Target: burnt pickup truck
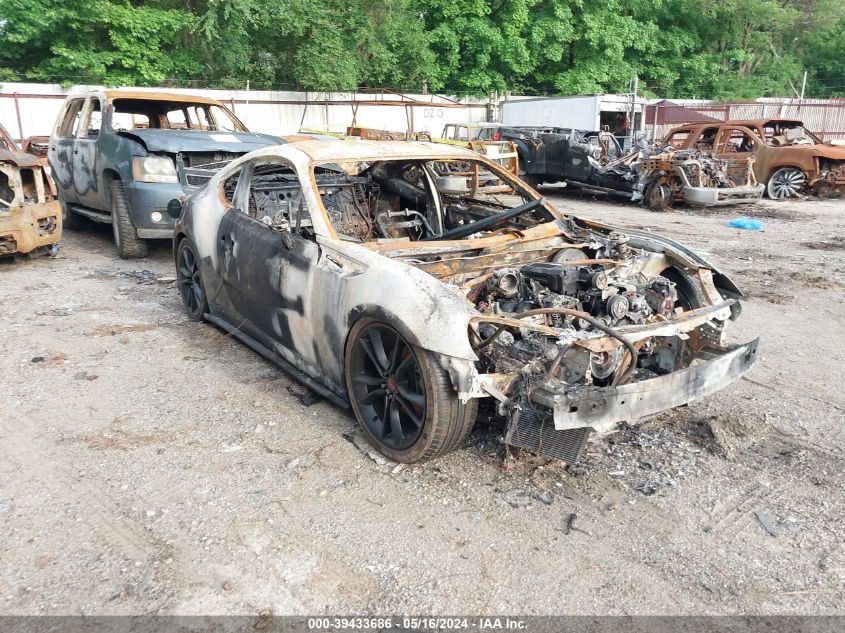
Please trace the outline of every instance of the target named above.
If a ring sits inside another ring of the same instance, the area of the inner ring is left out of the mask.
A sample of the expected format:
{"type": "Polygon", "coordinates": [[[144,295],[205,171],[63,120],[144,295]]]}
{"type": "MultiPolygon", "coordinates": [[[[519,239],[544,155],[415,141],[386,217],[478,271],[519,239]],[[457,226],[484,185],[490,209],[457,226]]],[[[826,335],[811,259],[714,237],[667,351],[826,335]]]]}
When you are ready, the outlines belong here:
{"type": "Polygon", "coordinates": [[[250,132],[231,111],[216,100],[197,96],[134,90],[104,90],[72,95],[64,103],[49,140],[48,159],[57,188],[65,228],[72,230],[82,229],[89,220],[111,224],[118,253],[122,258],[146,257],[148,239],[170,239],[175,221],[166,212],[169,200],[180,198],[192,189],[186,175],[194,168],[224,164],[253,150],[282,143],[281,138],[250,132]]]}

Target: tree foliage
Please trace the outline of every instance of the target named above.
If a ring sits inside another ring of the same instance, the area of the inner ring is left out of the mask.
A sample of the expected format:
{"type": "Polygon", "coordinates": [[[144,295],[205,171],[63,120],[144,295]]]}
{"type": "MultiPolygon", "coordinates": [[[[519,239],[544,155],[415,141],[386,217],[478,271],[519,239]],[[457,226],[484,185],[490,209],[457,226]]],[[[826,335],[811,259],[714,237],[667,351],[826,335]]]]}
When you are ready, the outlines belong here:
{"type": "Polygon", "coordinates": [[[764,95],[794,96],[800,89],[803,72],[808,71],[808,95],[845,95],[845,7],[840,0],[487,0],[107,0],[0,0],[0,80],[21,79],[116,85],[200,85],[242,88],[248,79],[255,88],[283,87],[313,90],[349,90],[369,86],[419,91],[423,89],[483,95],[494,91],[539,94],[628,91],[633,76],[639,77],[641,92],[670,97],[749,98],[764,95]]]}

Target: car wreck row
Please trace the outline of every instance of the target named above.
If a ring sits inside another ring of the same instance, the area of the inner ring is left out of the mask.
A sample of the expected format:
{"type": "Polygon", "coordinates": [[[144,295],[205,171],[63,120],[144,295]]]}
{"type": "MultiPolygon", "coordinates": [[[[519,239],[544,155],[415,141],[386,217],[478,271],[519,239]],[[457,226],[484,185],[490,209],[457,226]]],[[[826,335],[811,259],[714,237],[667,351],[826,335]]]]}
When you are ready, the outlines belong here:
{"type": "Polygon", "coordinates": [[[174,239],[177,274],[183,299],[192,318],[212,321],[337,404],[350,404],[365,434],[377,449],[397,461],[410,462],[434,458],[458,447],[474,424],[480,406],[489,418],[505,422],[507,443],[571,462],[578,458],[588,435],[699,398],[732,383],[754,363],[757,342],[733,345],[726,343],[725,323],[739,314],[740,290],[725,276],[686,248],[650,234],[620,230],[565,215],[501,167],[470,151],[424,143],[303,141],[257,151],[224,167],[201,190],[170,210],[179,217],[174,239]]]}

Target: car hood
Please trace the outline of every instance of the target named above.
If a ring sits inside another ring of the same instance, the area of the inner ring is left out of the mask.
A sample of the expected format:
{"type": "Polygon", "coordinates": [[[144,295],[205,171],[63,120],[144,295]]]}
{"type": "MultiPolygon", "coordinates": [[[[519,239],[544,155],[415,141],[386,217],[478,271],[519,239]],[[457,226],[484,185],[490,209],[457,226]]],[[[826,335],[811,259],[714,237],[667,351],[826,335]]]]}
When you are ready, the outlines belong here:
{"type": "Polygon", "coordinates": [[[173,153],[194,151],[199,152],[216,151],[238,153],[246,153],[261,148],[285,143],[282,139],[269,135],[244,132],[222,132],[191,130],[148,129],[136,129],[129,131],[119,131],[120,135],[140,143],[150,152],[160,152],[173,153]]]}
{"type": "Polygon", "coordinates": [[[26,153],[1,149],[0,150],[0,162],[9,163],[21,168],[34,167],[42,164],[38,157],[26,153]]]}
{"type": "Polygon", "coordinates": [[[818,145],[814,146],[819,156],[826,158],[837,160],[845,160],[845,146],[823,144],[825,145],[818,145]]]}

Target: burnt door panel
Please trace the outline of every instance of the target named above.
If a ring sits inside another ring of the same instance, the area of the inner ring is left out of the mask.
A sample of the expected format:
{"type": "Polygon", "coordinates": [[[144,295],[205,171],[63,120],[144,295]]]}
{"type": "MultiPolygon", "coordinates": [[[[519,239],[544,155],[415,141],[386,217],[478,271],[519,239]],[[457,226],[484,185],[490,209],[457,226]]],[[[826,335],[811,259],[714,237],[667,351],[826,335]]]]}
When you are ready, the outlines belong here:
{"type": "Polygon", "coordinates": [[[51,175],[56,184],[60,199],[65,202],[76,203],[78,198],[73,179],[73,165],[76,148],[76,136],[82,114],[83,99],[75,99],[68,102],[63,111],[62,117],[50,141],[48,152],[48,159],[51,169],[51,175]]]}
{"type": "Polygon", "coordinates": [[[98,97],[92,97],[86,106],[81,129],[75,144],[73,158],[73,182],[78,201],[82,205],[98,209],[104,209],[102,198],[102,193],[99,188],[96,170],[97,145],[101,124],[101,112],[100,103],[98,97]]]}
{"type": "Polygon", "coordinates": [[[272,349],[279,345],[301,356],[301,350],[311,350],[313,335],[306,309],[304,295],[310,270],[317,264],[319,250],[316,244],[291,234],[282,234],[241,212],[232,209],[224,217],[219,228],[217,249],[223,286],[219,300],[230,322],[272,349]]]}

